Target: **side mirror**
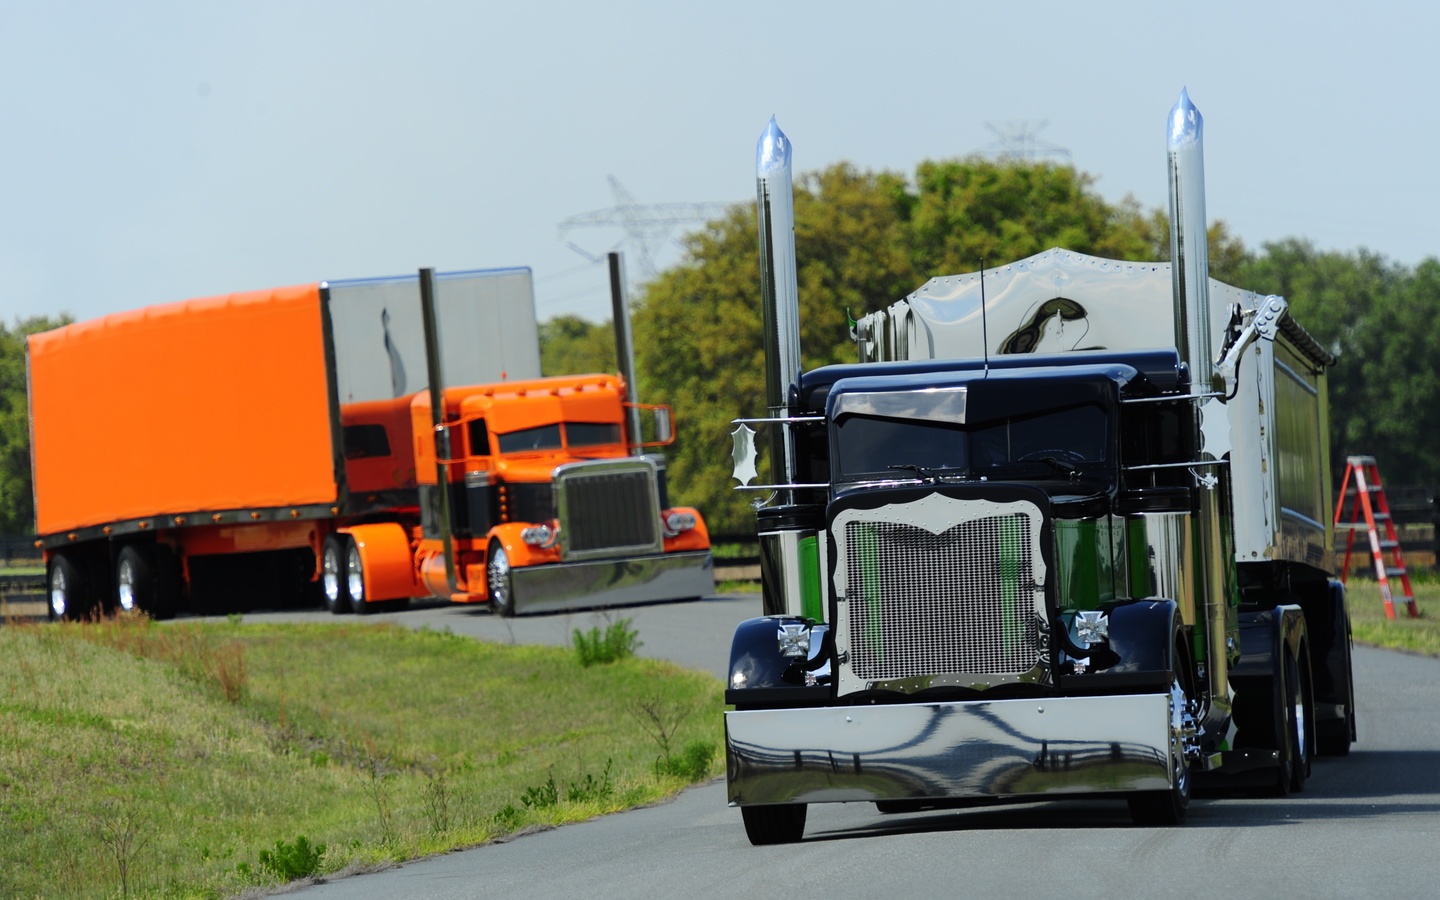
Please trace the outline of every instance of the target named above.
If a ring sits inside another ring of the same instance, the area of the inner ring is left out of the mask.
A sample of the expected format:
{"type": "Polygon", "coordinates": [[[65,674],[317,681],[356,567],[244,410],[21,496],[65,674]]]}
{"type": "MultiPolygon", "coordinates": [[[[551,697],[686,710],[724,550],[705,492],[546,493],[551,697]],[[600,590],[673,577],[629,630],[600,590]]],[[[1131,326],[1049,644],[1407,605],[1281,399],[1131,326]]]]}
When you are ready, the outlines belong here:
{"type": "Polygon", "coordinates": [[[673,440],[673,433],[671,411],[668,407],[658,407],[653,410],[654,414],[655,433],[657,442],[667,444],[673,440]]]}

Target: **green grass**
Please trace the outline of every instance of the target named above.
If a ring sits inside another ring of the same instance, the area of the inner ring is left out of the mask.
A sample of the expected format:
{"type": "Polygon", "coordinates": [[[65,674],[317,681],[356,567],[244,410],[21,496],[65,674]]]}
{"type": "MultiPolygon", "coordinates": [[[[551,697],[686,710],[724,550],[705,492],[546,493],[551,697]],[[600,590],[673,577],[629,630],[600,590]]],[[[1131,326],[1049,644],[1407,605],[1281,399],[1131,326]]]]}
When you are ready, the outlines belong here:
{"type": "Polygon", "coordinates": [[[1347,587],[1354,639],[1358,642],[1440,657],[1440,621],[1434,617],[1435,610],[1440,609],[1440,582],[1428,577],[1412,578],[1412,590],[1420,615],[1419,619],[1410,619],[1398,580],[1392,580],[1391,586],[1396,618],[1386,619],[1383,600],[1377,582],[1350,578],[1347,587]]]}
{"type": "Polygon", "coordinates": [[[0,897],[220,897],[279,881],[276,872],[302,872],[313,859],[322,874],[482,843],[526,827],[571,822],[664,798],[719,766],[665,765],[671,748],[721,748],[721,685],[709,676],[644,658],[582,668],[573,650],[495,645],[449,634],[372,624],[250,625],[232,622],[155,626],[139,618],[97,624],[5,627],[0,638],[0,897]],[[528,804],[523,798],[548,795],[553,784],[556,803],[528,804]]]}

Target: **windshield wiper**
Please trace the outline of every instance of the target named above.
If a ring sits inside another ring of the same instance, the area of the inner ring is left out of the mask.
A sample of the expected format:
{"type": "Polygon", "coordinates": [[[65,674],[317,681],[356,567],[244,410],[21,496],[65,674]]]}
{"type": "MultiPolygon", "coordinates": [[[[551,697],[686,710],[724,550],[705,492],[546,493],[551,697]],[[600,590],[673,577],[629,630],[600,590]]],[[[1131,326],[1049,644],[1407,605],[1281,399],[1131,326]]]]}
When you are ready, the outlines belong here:
{"type": "Polygon", "coordinates": [[[942,475],[966,471],[965,467],[942,466],[938,467],[926,467],[914,464],[893,464],[886,467],[890,469],[913,471],[921,480],[938,481],[942,475]]]}
{"type": "Polygon", "coordinates": [[[1035,461],[1047,463],[1056,469],[1069,475],[1072,480],[1078,479],[1081,470],[1075,465],[1057,456],[1051,455],[1029,457],[1026,461],[1035,461]]]}

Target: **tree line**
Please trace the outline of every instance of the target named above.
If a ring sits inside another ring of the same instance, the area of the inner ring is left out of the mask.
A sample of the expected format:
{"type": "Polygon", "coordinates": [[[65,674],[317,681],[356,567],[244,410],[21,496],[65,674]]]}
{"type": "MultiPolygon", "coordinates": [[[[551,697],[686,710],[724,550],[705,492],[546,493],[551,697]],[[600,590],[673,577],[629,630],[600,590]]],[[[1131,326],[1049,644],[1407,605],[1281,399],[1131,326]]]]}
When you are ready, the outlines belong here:
{"type": "MultiPolygon", "coordinates": [[[[839,164],[796,178],[795,223],[804,367],[856,361],[848,321],[902,299],[932,276],[959,273],[1023,258],[1053,247],[1124,261],[1166,260],[1169,252],[1168,218],[1163,209],[1146,209],[1130,197],[1113,204],[1100,196],[1088,174],[1047,163],[1008,163],[971,159],[921,162],[911,177],[839,164]]],[[[1433,361],[1440,349],[1440,259],[1429,258],[1412,269],[1368,250],[1325,251],[1300,238],[1265,244],[1253,251],[1218,221],[1209,228],[1211,275],[1238,288],[1286,296],[1297,319],[1339,359],[1330,377],[1332,461],[1342,468],[1347,454],[1376,454],[1390,483],[1440,483],[1440,418],[1428,414],[1440,398],[1440,373],[1433,361]]],[[[684,238],[685,257],[642,288],[632,304],[640,400],[674,407],[679,436],[668,452],[672,498],[700,508],[715,533],[743,533],[753,528],[753,513],[730,477],[731,419],[764,414],[763,359],[758,286],[758,237],[753,203],[743,203],[684,238]]],[[[29,533],[34,527],[25,385],[24,336],[68,322],[64,316],[0,324],[0,533],[29,533]]],[[[611,327],[567,315],[540,326],[542,361],[547,374],[615,370],[611,327]]]]}
{"type": "MultiPolygon", "coordinates": [[[[921,163],[912,178],[840,164],[797,178],[795,222],[804,368],[856,360],[848,321],[902,299],[932,276],[976,271],[981,261],[1001,265],[1056,246],[1096,256],[1133,261],[1166,261],[1170,253],[1166,210],[1143,208],[1130,197],[1112,204],[1096,193],[1092,177],[1068,167],[965,159],[921,163]]],[[[1337,478],[1349,454],[1376,455],[1390,483],[1440,483],[1440,419],[1429,412],[1440,399],[1440,317],[1440,260],[1431,257],[1412,269],[1368,250],[1324,251],[1297,237],[1249,248],[1220,221],[1209,228],[1211,276],[1239,288],[1287,297],[1296,318],[1339,360],[1330,373],[1331,452],[1337,478]]],[[[728,215],[685,237],[685,258],[639,291],[632,317],[641,400],[675,407],[679,437],[668,451],[672,496],[700,508],[715,533],[745,533],[754,528],[747,494],[731,489],[731,419],[765,414],[756,221],[753,204],[737,204],[728,215]]],[[[542,360],[547,373],[614,368],[608,326],[564,316],[542,326],[542,360]]]]}

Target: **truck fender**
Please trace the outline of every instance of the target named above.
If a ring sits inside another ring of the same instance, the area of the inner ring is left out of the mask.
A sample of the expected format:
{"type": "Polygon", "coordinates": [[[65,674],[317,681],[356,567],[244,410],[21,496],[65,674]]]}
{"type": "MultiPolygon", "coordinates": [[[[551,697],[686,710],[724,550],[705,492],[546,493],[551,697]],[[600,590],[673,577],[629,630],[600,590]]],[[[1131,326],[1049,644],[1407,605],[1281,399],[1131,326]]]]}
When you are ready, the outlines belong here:
{"type": "Polygon", "coordinates": [[[341,528],[336,530],[351,537],[360,553],[366,596],[370,601],[408,599],[416,594],[415,572],[409,538],[402,526],[396,523],[375,523],[341,528]]]}
{"type": "Polygon", "coordinates": [[[1354,688],[1352,666],[1352,634],[1344,584],[1336,579],[1329,579],[1324,583],[1309,584],[1299,601],[1304,612],[1310,647],[1316,724],[1321,736],[1319,746],[1324,755],[1341,755],[1348,752],[1349,743],[1355,736],[1354,688]]]}
{"type": "Polygon", "coordinates": [[[1282,669],[1287,652],[1300,662],[1308,650],[1305,614],[1299,605],[1281,605],[1270,608],[1241,612],[1239,617],[1241,652],[1239,662],[1230,669],[1230,680],[1235,692],[1234,705],[1235,747],[1273,748],[1281,738],[1276,733],[1276,711],[1286,702],[1281,695],[1284,683],[1282,669]]]}
{"type": "Polygon", "coordinates": [[[487,551],[492,542],[498,543],[504,550],[512,567],[532,566],[560,561],[559,543],[549,548],[527,544],[522,538],[523,531],[533,523],[510,522],[493,527],[488,533],[485,545],[487,551]]]}
{"type": "Polygon", "coordinates": [[[833,639],[826,624],[811,625],[807,620],[793,616],[775,615],[748,619],[738,624],[733,639],[726,689],[726,703],[742,708],[818,705],[829,699],[831,692],[828,676],[822,683],[807,686],[806,673],[825,674],[833,649],[833,639]],[[811,629],[809,657],[803,660],[782,656],[777,637],[785,625],[800,625],[811,629]]]}
{"type": "Polygon", "coordinates": [[[1104,671],[1115,674],[1155,673],[1164,677],[1162,688],[1169,689],[1171,682],[1170,674],[1177,674],[1181,662],[1175,659],[1176,638],[1184,633],[1175,600],[1154,598],[1122,604],[1107,608],[1111,649],[1120,657],[1120,661],[1104,671]]]}

